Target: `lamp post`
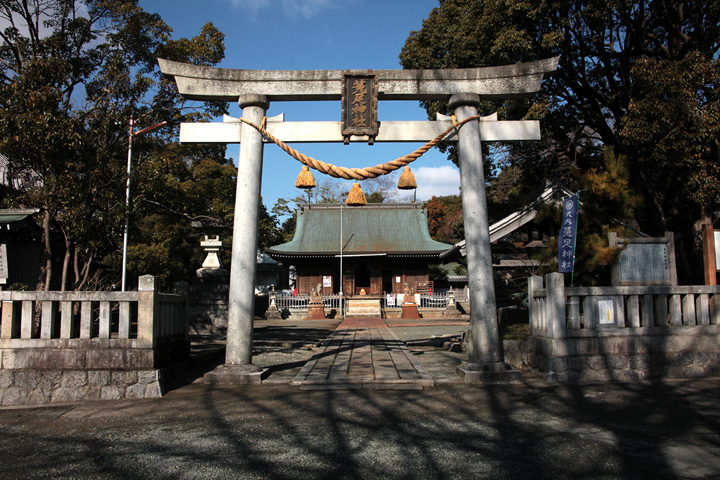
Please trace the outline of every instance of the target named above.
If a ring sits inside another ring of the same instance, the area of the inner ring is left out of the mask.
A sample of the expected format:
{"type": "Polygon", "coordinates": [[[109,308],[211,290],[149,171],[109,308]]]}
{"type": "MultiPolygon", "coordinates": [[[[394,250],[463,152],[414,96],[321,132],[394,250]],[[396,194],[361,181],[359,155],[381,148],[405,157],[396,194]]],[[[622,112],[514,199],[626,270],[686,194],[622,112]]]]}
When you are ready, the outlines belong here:
{"type": "Polygon", "coordinates": [[[127,255],[129,220],[130,193],[131,177],[132,146],[133,142],[133,138],[142,136],[164,126],[167,122],[164,121],[143,129],[133,132],[134,122],[132,115],[129,121],[129,132],[128,155],[127,165],[126,186],[126,211],[123,241],[122,277],[122,291],[126,290],[127,255]]]}

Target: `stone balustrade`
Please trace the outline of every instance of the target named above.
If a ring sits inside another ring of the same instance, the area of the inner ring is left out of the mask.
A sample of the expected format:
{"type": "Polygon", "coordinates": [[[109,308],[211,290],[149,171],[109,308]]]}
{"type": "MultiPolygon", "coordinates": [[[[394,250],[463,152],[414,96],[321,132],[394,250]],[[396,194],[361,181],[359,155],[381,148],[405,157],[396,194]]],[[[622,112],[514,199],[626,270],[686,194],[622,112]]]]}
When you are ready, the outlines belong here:
{"type": "Polygon", "coordinates": [[[621,287],[565,287],[563,274],[553,273],[544,277],[530,277],[528,284],[528,299],[530,330],[528,345],[528,367],[545,375],[548,379],[563,382],[621,380],[632,380],[650,377],[688,377],[720,375],[720,286],[643,286],[621,287]]]}
{"type": "Polygon", "coordinates": [[[187,304],[186,295],[158,293],[156,277],[147,275],[140,278],[138,292],[68,292],[12,291],[0,292],[2,311],[0,318],[0,401],[3,405],[75,400],[87,398],[128,398],[160,395],[160,372],[162,368],[187,359],[189,354],[187,304]],[[37,383],[27,381],[37,377],[37,383]]]}

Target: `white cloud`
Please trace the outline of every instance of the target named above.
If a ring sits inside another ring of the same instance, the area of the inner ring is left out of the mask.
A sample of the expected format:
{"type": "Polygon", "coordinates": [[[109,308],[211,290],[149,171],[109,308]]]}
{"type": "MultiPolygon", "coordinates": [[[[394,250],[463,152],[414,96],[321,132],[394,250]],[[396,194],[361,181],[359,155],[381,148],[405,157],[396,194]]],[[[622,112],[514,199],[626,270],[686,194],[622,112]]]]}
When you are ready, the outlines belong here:
{"type": "Polygon", "coordinates": [[[326,9],[331,8],[335,8],[346,2],[335,0],[229,0],[234,7],[256,14],[261,10],[268,8],[275,8],[281,5],[285,14],[290,17],[302,16],[306,19],[309,19],[326,9]]]}
{"type": "Polygon", "coordinates": [[[447,165],[437,167],[420,167],[413,170],[417,185],[417,196],[418,200],[428,200],[433,196],[456,195],[460,194],[460,177],[459,170],[455,166],[447,165]]]}
{"type": "Polygon", "coordinates": [[[283,6],[286,14],[290,16],[297,14],[299,14],[308,19],[312,17],[321,11],[331,6],[336,5],[337,2],[333,2],[332,0],[282,0],[283,6]]]}
{"type": "Polygon", "coordinates": [[[230,0],[230,2],[233,6],[242,10],[248,11],[253,14],[257,13],[258,11],[267,7],[271,6],[272,2],[271,0],[230,0]]]}

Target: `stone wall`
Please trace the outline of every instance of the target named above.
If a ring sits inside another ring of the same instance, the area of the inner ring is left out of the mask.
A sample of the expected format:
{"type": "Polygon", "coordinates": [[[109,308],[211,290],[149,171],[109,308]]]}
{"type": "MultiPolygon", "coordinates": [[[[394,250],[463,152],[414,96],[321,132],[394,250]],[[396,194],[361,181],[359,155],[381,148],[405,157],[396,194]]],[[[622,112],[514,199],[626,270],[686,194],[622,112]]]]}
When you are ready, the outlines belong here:
{"type": "Polygon", "coordinates": [[[551,273],[544,278],[535,276],[528,279],[528,303],[530,330],[525,356],[521,360],[525,369],[544,375],[551,382],[567,383],[641,380],[648,378],[690,378],[720,375],[720,286],[673,286],[565,287],[563,274],[551,273]]]}
{"type": "Polygon", "coordinates": [[[200,279],[194,279],[189,290],[188,312],[191,334],[225,334],[227,328],[228,312],[229,284],[212,282],[208,281],[204,282],[200,279]]]}
{"type": "Polygon", "coordinates": [[[114,370],[0,370],[0,405],[4,406],[45,404],[50,403],[68,403],[91,400],[110,400],[140,398],[155,398],[161,396],[160,371],[156,369],[126,371],[114,370]]]}
{"type": "Polygon", "coordinates": [[[1,292],[0,337],[0,405],[24,405],[92,400],[157,397],[161,395],[161,372],[168,372],[189,361],[189,347],[186,296],[158,293],[156,278],[142,275],[137,292],[1,292]]]}
{"type": "Polygon", "coordinates": [[[598,332],[598,336],[573,337],[558,339],[531,337],[525,342],[505,342],[505,360],[516,368],[537,373],[544,376],[550,383],[571,383],[621,381],[634,381],[652,378],[692,378],[712,376],[720,376],[720,333],[717,326],[698,326],[692,327],[642,328],[638,329],[598,332]]]}

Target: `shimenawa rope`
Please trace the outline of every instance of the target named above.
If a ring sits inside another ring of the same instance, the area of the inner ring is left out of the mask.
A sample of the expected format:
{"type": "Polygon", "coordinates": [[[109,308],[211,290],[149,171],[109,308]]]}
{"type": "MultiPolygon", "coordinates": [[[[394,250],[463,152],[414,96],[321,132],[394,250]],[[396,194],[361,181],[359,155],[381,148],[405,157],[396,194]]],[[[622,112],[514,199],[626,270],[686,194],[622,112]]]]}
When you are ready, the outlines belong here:
{"type": "Polygon", "coordinates": [[[363,180],[376,177],[390,173],[414,161],[434,146],[453,130],[457,129],[467,122],[479,118],[479,114],[457,122],[453,115],[453,125],[424,145],[411,153],[386,163],[364,168],[349,168],[326,163],[308,156],[292,148],[274,136],[261,126],[242,118],[240,120],[254,128],[271,141],[278,145],[281,149],[300,162],[318,171],[334,177],[350,180],[363,180]]]}

